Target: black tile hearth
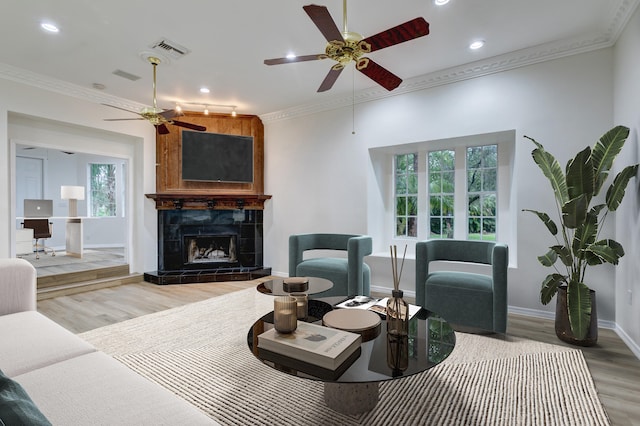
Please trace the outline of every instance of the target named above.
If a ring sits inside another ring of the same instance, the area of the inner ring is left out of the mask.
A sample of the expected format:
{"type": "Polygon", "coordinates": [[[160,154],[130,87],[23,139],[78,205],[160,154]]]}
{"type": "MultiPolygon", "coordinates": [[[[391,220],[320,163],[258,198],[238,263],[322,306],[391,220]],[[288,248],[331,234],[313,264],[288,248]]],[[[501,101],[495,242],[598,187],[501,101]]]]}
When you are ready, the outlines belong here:
{"type": "Polygon", "coordinates": [[[159,284],[174,284],[190,282],[228,281],[234,279],[251,279],[252,271],[264,271],[263,262],[263,211],[246,209],[224,210],[176,210],[158,210],[158,271],[145,273],[145,280],[159,284]]]}

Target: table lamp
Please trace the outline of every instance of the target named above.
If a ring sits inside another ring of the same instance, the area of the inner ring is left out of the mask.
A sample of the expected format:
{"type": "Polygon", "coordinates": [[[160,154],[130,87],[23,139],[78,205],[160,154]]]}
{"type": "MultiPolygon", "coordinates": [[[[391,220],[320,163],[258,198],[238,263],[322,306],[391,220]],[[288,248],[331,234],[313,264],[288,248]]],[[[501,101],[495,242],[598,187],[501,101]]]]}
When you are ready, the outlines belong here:
{"type": "Polygon", "coordinates": [[[77,200],[84,200],[85,198],[84,191],[86,189],[82,186],[61,186],[61,199],[65,200],[69,200],[69,217],[78,217],[77,210],[77,200]]]}

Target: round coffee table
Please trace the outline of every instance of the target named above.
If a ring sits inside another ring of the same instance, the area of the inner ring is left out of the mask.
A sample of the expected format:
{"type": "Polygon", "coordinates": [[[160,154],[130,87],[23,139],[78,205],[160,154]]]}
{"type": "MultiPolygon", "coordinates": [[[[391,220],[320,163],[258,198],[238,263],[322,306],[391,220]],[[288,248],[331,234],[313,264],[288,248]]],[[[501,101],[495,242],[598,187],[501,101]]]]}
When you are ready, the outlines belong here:
{"type": "MultiPolygon", "coordinates": [[[[284,278],[274,278],[270,280],[260,283],[257,287],[257,289],[260,293],[277,296],[287,295],[291,294],[283,289],[284,278]]],[[[328,290],[333,287],[333,282],[327,279],[314,277],[306,277],[309,281],[308,290],[303,292],[307,294],[317,294],[328,290]]]]}
{"type": "MultiPolygon", "coordinates": [[[[388,380],[396,380],[425,371],[437,365],[446,359],[455,348],[455,333],[447,322],[434,313],[421,309],[410,321],[409,330],[407,367],[400,370],[389,364],[387,355],[388,347],[386,328],[386,322],[382,320],[380,335],[371,340],[365,341],[360,345],[361,353],[354,362],[337,378],[318,377],[295,368],[297,360],[280,357],[276,363],[264,358],[257,346],[259,335],[273,327],[273,313],[269,313],[256,321],[248,333],[247,339],[249,348],[256,357],[269,366],[290,375],[324,382],[324,396],[326,404],[333,410],[347,414],[356,414],[369,411],[375,407],[379,398],[379,383],[388,380]]],[[[315,324],[321,324],[320,320],[315,324]]]]}

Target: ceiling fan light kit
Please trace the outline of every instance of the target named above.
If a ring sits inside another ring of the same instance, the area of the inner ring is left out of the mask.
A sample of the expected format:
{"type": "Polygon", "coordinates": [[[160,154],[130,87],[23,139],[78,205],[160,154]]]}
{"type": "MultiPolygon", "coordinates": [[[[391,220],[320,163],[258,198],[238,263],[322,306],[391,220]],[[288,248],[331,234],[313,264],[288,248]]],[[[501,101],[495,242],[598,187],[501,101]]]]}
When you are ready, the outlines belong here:
{"type": "Polygon", "coordinates": [[[388,47],[418,38],[429,34],[429,24],[422,18],[416,18],[395,27],[366,38],[355,32],[347,31],[347,1],[343,0],[343,32],[339,30],[329,12],[325,6],[311,5],[302,7],[328,42],[324,53],[320,54],[268,59],[263,62],[267,65],[275,65],[316,60],[331,59],[337,62],[332,67],[318,89],[318,93],[331,89],[345,66],[354,61],[356,69],[386,89],[390,91],[401,85],[402,79],[364,55],[388,47]]]}

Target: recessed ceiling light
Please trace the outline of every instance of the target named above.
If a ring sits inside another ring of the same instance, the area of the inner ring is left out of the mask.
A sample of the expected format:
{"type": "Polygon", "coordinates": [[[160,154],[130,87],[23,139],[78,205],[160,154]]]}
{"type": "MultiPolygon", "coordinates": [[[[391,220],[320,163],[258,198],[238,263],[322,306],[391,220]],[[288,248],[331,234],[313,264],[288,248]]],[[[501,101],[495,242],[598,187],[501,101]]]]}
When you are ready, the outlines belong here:
{"type": "Polygon", "coordinates": [[[59,32],[59,28],[55,25],[51,23],[47,22],[43,22],[40,27],[49,32],[55,33],[59,32]]]}
{"type": "Polygon", "coordinates": [[[287,60],[288,59],[292,59],[296,58],[297,54],[296,56],[294,53],[290,53],[286,55],[287,60]]]}
{"type": "Polygon", "coordinates": [[[469,49],[476,50],[481,48],[485,45],[485,41],[483,40],[477,40],[473,42],[469,45],[469,49]]]}
{"type": "Polygon", "coordinates": [[[210,89],[206,88],[207,87],[202,87],[201,89],[200,87],[200,92],[203,93],[210,93],[210,89]]]}
{"type": "Polygon", "coordinates": [[[447,4],[450,0],[434,0],[435,5],[439,6],[447,4]]]}

